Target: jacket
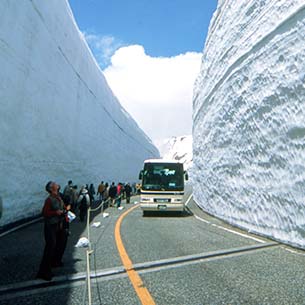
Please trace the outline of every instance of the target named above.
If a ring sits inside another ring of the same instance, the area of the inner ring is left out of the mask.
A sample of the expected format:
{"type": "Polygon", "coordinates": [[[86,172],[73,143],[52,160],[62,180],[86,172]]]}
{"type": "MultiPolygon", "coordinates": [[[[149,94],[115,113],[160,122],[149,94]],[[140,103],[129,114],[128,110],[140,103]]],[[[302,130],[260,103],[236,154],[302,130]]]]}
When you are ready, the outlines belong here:
{"type": "Polygon", "coordinates": [[[55,196],[50,195],[45,201],[42,212],[42,214],[44,218],[46,223],[50,224],[54,224],[62,222],[64,219],[64,213],[63,215],[64,209],[64,204],[62,200],[59,195],[55,196]],[[60,210],[62,213],[61,215],[57,215],[60,210]]]}

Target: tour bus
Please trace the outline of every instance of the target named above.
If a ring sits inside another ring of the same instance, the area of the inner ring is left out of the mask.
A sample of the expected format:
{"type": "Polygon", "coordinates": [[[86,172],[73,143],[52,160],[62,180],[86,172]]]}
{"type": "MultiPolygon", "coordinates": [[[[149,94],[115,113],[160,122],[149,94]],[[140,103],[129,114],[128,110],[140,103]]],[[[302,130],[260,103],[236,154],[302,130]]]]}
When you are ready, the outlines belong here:
{"type": "Polygon", "coordinates": [[[174,160],[154,159],[151,159],[144,161],[144,168],[140,171],[139,177],[142,181],[140,203],[140,205],[144,215],[146,211],[179,211],[183,212],[185,208],[185,204],[183,200],[184,190],[184,179],[188,181],[188,175],[186,171],[184,171],[183,164],[174,160]]]}

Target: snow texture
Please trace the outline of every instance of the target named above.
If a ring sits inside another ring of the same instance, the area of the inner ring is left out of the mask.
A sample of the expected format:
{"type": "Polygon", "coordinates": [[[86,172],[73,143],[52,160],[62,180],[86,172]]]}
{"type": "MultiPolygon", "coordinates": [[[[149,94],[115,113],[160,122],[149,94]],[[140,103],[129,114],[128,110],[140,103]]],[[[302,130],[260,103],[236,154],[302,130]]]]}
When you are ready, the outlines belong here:
{"type": "Polygon", "coordinates": [[[201,71],[195,85],[193,105],[194,173],[194,196],[198,203],[207,211],[233,224],[296,246],[305,248],[305,109],[304,105],[305,87],[305,7],[304,0],[242,0],[238,1],[224,0],[219,2],[211,22],[202,60],[201,71]]]}
{"type": "Polygon", "coordinates": [[[160,156],[157,149],[120,104],[112,92],[75,22],[67,0],[62,1],[50,0],[45,1],[35,0],[2,0],[0,4],[0,131],[1,136],[0,147],[0,195],[3,201],[3,214],[0,220],[0,227],[23,218],[37,215],[40,211],[45,197],[44,186],[48,180],[55,180],[64,186],[69,178],[78,185],[88,183],[98,184],[101,180],[110,181],[136,181],[138,173],[144,159],[160,156]]]}
{"type": "Polygon", "coordinates": [[[184,163],[184,170],[189,169],[192,165],[192,138],[191,134],[186,136],[174,137],[164,140],[164,142],[163,143],[159,143],[160,146],[158,147],[161,155],[164,159],[175,160],[179,161],[184,163]]]}

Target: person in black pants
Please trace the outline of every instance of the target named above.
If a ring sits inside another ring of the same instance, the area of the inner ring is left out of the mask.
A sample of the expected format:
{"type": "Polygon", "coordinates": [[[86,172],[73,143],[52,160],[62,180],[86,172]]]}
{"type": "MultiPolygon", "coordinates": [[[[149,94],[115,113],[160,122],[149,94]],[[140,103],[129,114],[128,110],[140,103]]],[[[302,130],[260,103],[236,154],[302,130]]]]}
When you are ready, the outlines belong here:
{"type": "Polygon", "coordinates": [[[80,221],[82,222],[84,221],[87,214],[88,208],[90,205],[90,197],[88,193],[88,191],[84,185],[81,189],[79,197],[77,202],[79,207],[80,212],[79,217],[80,217],[80,221]]]}
{"type": "Polygon", "coordinates": [[[129,183],[128,182],[125,186],[126,202],[128,205],[130,202],[130,200],[132,189],[129,183]]]}
{"type": "Polygon", "coordinates": [[[58,267],[63,265],[62,261],[62,257],[66,247],[67,241],[67,232],[65,228],[66,216],[65,217],[66,211],[70,209],[70,206],[65,207],[63,202],[58,193],[59,186],[55,182],[49,181],[46,186],[46,190],[49,194],[48,198],[45,201],[42,213],[44,218],[44,230],[45,246],[43,256],[38,273],[36,277],[49,281],[52,279],[52,267],[58,267]]]}
{"type": "Polygon", "coordinates": [[[113,181],[109,189],[109,197],[111,198],[110,205],[112,208],[115,204],[115,199],[117,195],[117,187],[116,187],[114,182],[113,181]]]}

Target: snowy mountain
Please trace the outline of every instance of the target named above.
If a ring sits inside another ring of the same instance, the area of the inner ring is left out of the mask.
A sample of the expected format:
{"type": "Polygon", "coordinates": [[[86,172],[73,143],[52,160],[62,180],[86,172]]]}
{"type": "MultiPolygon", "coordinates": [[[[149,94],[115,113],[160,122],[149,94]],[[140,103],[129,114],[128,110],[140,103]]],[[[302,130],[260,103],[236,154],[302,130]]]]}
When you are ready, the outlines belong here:
{"type": "Polygon", "coordinates": [[[258,1],[254,0],[228,1],[220,0],[211,22],[202,60],[201,71],[195,85],[193,106],[194,172],[194,197],[205,210],[241,227],[305,248],[305,211],[304,207],[305,191],[305,109],[304,105],[305,87],[305,50],[304,46],[305,20],[305,5],[303,0],[282,0],[258,1]]]}
{"type": "Polygon", "coordinates": [[[193,136],[189,135],[187,136],[173,137],[165,140],[160,143],[157,145],[159,149],[161,156],[165,159],[171,159],[179,161],[184,163],[184,168],[187,169],[191,167],[192,165],[192,137],[193,136]]]}
{"type": "Polygon", "coordinates": [[[0,183],[0,195],[3,201],[3,214],[0,220],[0,227],[11,222],[40,213],[45,195],[44,186],[48,180],[55,180],[63,186],[71,178],[75,184],[98,183],[102,181],[137,181],[137,175],[144,159],[159,156],[158,150],[121,105],[110,89],[75,22],[67,0],[55,1],[23,0],[25,1],[0,1],[0,132],[1,136],[0,147],[0,162],[1,166],[0,183]]]}

